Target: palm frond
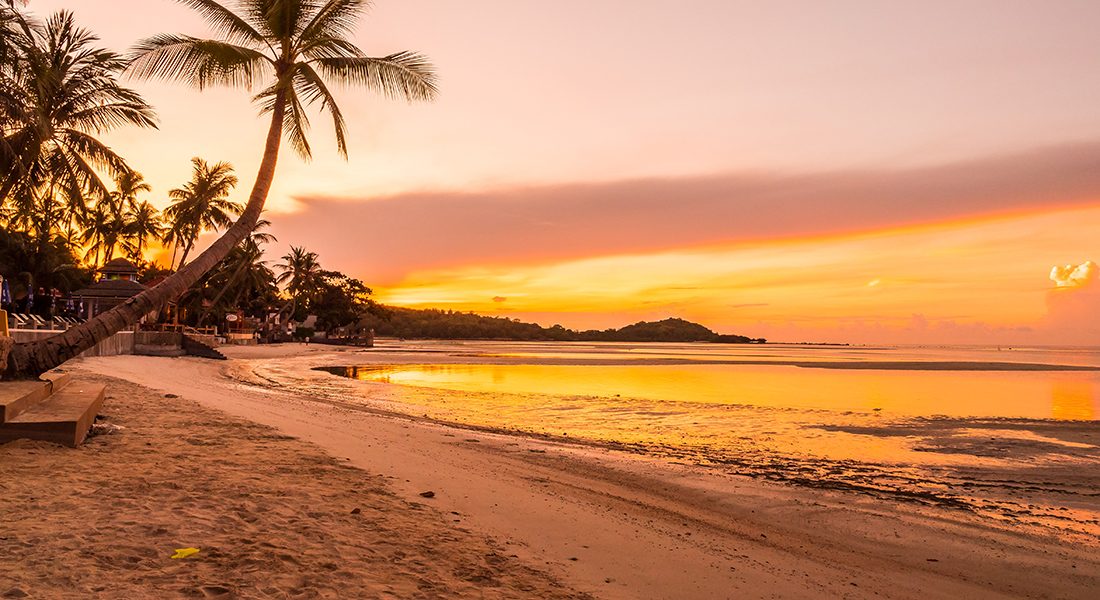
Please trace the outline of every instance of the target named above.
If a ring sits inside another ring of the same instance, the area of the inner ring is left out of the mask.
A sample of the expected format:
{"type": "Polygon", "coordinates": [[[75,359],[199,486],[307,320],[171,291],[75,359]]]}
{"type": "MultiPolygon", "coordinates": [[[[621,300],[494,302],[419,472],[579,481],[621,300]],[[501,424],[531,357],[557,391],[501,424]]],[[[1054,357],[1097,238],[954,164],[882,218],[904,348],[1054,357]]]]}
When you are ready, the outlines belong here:
{"type": "Polygon", "coordinates": [[[421,54],[409,51],[405,51],[380,58],[365,57],[351,58],[321,58],[313,61],[320,69],[323,74],[343,83],[362,85],[375,92],[389,97],[410,100],[433,100],[438,94],[437,79],[433,66],[429,60],[421,54]]]}
{"type": "Polygon", "coordinates": [[[97,132],[105,132],[120,126],[129,125],[144,127],[157,128],[157,122],[152,107],[144,103],[116,102],[112,103],[91,106],[68,114],[65,119],[66,124],[78,125],[83,129],[87,129],[97,132]]]}
{"type": "Polygon", "coordinates": [[[338,151],[342,157],[347,158],[346,124],[341,111],[334,98],[322,79],[309,64],[301,64],[298,71],[297,93],[305,96],[307,103],[311,104],[319,102],[322,110],[328,111],[332,115],[338,151]]]}
{"type": "Polygon", "coordinates": [[[123,159],[101,141],[84,132],[72,129],[66,129],[59,132],[59,141],[61,145],[70,150],[75,154],[86,158],[95,168],[107,170],[110,174],[115,175],[130,170],[123,159]]]}
{"type": "Polygon", "coordinates": [[[283,123],[283,132],[289,142],[294,149],[303,159],[308,160],[312,158],[311,149],[307,135],[310,125],[309,119],[295,91],[291,89],[286,95],[286,113],[283,123]]]}
{"type": "Polygon", "coordinates": [[[309,61],[323,58],[355,58],[366,56],[356,45],[345,39],[329,36],[315,36],[308,41],[304,40],[298,52],[309,61]]]}
{"type": "Polygon", "coordinates": [[[368,0],[328,0],[316,13],[310,21],[302,30],[300,38],[306,45],[316,38],[322,37],[335,38],[342,38],[351,34],[359,18],[372,4],[368,0]]]}
{"type": "Polygon", "coordinates": [[[193,9],[216,31],[224,36],[230,43],[259,45],[267,43],[264,37],[251,25],[244,19],[214,0],[178,0],[176,1],[193,9]]]}
{"type": "Polygon", "coordinates": [[[211,85],[251,88],[257,79],[264,77],[269,73],[274,63],[270,57],[255,49],[216,40],[202,39],[184,35],[161,34],[145,39],[134,46],[127,73],[136,78],[151,79],[179,80],[194,86],[201,90],[211,85]]]}

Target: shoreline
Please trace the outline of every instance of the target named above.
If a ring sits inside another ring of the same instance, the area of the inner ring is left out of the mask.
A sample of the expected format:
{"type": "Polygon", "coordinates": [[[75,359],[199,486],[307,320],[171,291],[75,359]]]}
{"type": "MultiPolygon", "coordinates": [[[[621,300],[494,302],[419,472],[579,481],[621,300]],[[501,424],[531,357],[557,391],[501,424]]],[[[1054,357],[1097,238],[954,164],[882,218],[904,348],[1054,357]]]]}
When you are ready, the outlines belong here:
{"type": "MultiPolygon", "coordinates": [[[[830,462],[784,457],[788,462],[784,464],[775,456],[764,465],[753,458],[735,457],[719,452],[696,453],[682,448],[651,443],[629,442],[571,437],[521,429],[448,420],[353,402],[315,396],[309,400],[344,410],[406,420],[420,424],[468,432],[513,437],[569,447],[627,454],[650,459],[700,467],[728,467],[737,469],[738,475],[760,481],[793,485],[809,489],[828,489],[862,495],[885,501],[909,503],[1000,516],[1028,516],[1048,527],[1056,528],[1064,517],[1055,513],[1031,514],[1011,506],[996,505],[983,498],[927,488],[947,488],[953,483],[967,487],[984,484],[973,474],[966,482],[911,477],[912,486],[898,485],[898,478],[887,472],[890,466],[868,462],[861,465],[848,464],[846,473],[839,478],[830,472],[830,462]]],[[[890,425],[879,427],[820,425],[813,427],[822,430],[891,437],[927,434],[938,431],[950,433],[961,429],[1002,431],[1019,430],[1031,432],[1048,428],[1057,430],[1063,439],[1081,441],[1081,431],[1100,433],[1100,426],[1094,421],[1084,420],[1011,417],[954,417],[953,416],[904,417],[905,425],[890,425]]],[[[1100,533],[1100,520],[1068,521],[1069,527],[1064,532],[1092,541],[1091,535],[1100,533]],[[1092,526],[1088,531],[1073,530],[1081,525],[1092,526]]],[[[428,393],[458,393],[452,390],[430,387],[428,393]]],[[[1028,481],[1019,481],[1013,482],[1026,489],[1028,481]]],[[[939,451],[952,452],[952,448],[935,448],[939,451]]],[[[232,378],[244,381],[239,373],[232,378]]],[[[394,365],[378,365],[383,370],[394,365]]],[[[934,442],[925,447],[933,451],[934,442]]],[[[312,370],[327,371],[322,366],[312,370]]],[[[381,384],[388,387],[400,384],[381,384]]]]}
{"type": "Polygon", "coordinates": [[[137,358],[89,359],[73,363],[74,369],[109,373],[278,429],[283,433],[320,446],[325,452],[369,473],[381,473],[399,496],[412,497],[429,488],[437,494],[428,502],[442,511],[461,513],[463,522],[498,541],[521,561],[546,567],[552,577],[575,589],[605,598],[700,598],[786,596],[909,597],[992,596],[1027,593],[1072,597],[1100,586],[1100,564],[1093,556],[1097,544],[1072,535],[1076,543],[1066,546],[1066,536],[940,507],[905,503],[850,492],[770,482],[649,456],[525,436],[461,429],[371,409],[357,410],[315,399],[292,386],[269,381],[266,388],[222,373],[240,369],[256,358],[303,354],[354,355],[329,348],[231,349],[232,361],[219,365],[192,359],[137,358]]]}

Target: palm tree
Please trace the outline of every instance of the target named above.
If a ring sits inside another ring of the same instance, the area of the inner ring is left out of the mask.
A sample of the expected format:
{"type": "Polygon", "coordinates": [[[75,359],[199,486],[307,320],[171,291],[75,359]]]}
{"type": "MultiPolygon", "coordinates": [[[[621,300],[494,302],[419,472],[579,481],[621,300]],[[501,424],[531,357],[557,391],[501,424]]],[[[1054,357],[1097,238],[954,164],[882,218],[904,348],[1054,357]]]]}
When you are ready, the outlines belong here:
{"type": "Polygon", "coordinates": [[[132,261],[141,264],[146,246],[146,240],[150,238],[157,239],[161,237],[166,229],[159,211],[147,201],[141,201],[128,215],[124,229],[124,248],[132,261]]]}
{"type": "Polygon", "coordinates": [[[290,311],[292,315],[296,310],[301,296],[307,296],[316,289],[322,270],[316,253],[307,251],[303,248],[292,246],[290,252],[281,259],[285,262],[275,265],[281,272],[276,279],[276,284],[285,284],[286,290],[290,297],[290,311]]]}
{"type": "Polygon", "coordinates": [[[314,104],[332,115],[338,150],[346,156],[346,129],[343,117],[325,81],[361,85],[390,97],[412,100],[431,100],[437,92],[434,70],[428,59],[417,53],[405,51],[378,58],[368,57],[347,38],[369,3],[364,0],[238,0],[236,13],[214,0],[178,0],[196,10],[222,39],[201,39],[185,35],[162,34],[138,43],[130,64],[130,73],[136,77],[180,80],[202,89],[212,84],[251,88],[258,83],[263,86],[255,98],[262,114],[270,115],[271,120],[258,173],[243,214],[224,234],[194,260],[161,283],[92,320],[49,339],[15,345],[9,356],[7,377],[32,377],[60,364],[176,298],[239,244],[253,229],[263,209],[273,179],[283,134],[299,154],[307,159],[311,153],[305,134],[308,123],[305,107],[314,104]]]}
{"type": "Polygon", "coordinates": [[[137,194],[141,192],[151,192],[152,188],[144,179],[143,175],[137,171],[130,170],[117,174],[115,180],[116,190],[109,195],[115,209],[120,213],[134,210],[138,207],[137,194]]]}
{"type": "Polygon", "coordinates": [[[182,268],[197,238],[204,230],[228,227],[233,221],[232,216],[239,216],[244,209],[241,205],[228,199],[228,195],[239,182],[229,163],[221,162],[211,165],[196,156],[192,159],[193,169],[192,180],[181,188],[173,189],[168,193],[173,203],[165,209],[165,215],[170,221],[170,234],[177,245],[184,245],[184,250],[180,262],[182,268]]]}
{"type": "MultiPolygon", "coordinates": [[[[110,205],[106,202],[96,202],[93,208],[89,210],[83,222],[84,228],[80,238],[81,243],[88,249],[84,259],[87,260],[90,256],[93,265],[98,266],[100,261],[101,252],[105,252],[114,224],[115,217],[110,211],[110,205]]],[[[105,257],[105,261],[110,259],[105,257]]]]}
{"type": "Polygon", "coordinates": [[[71,13],[62,11],[52,15],[44,24],[17,18],[17,35],[5,35],[17,58],[13,65],[6,62],[0,81],[0,102],[3,106],[4,143],[0,156],[0,166],[4,167],[0,187],[0,204],[19,188],[35,194],[44,184],[64,188],[71,196],[86,191],[107,196],[108,191],[97,171],[102,170],[114,175],[130,171],[122,159],[94,136],[124,125],[155,127],[153,109],[135,92],[118,84],[117,75],[128,65],[124,57],[92,45],[99,39],[86,30],[76,26],[71,13]]]}
{"type": "MultiPolygon", "coordinates": [[[[25,18],[15,9],[13,0],[0,3],[0,130],[3,134],[0,138],[0,165],[7,174],[15,165],[15,155],[7,137],[7,132],[18,124],[17,115],[24,113],[19,93],[17,80],[21,80],[20,56],[16,48],[16,40],[22,36],[27,24],[25,18]]],[[[3,208],[4,195],[0,195],[0,209],[3,208]]]]}
{"type": "Polygon", "coordinates": [[[237,307],[241,298],[247,295],[268,292],[277,292],[275,275],[263,259],[263,245],[276,241],[275,235],[262,231],[272,224],[267,219],[260,219],[248,237],[212,270],[207,275],[208,281],[221,280],[218,286],[219,292],[210,302],[196,324],[201,327],[212,313],[223,308],[222,299],[229,297],[228,307],[237,307]]]}

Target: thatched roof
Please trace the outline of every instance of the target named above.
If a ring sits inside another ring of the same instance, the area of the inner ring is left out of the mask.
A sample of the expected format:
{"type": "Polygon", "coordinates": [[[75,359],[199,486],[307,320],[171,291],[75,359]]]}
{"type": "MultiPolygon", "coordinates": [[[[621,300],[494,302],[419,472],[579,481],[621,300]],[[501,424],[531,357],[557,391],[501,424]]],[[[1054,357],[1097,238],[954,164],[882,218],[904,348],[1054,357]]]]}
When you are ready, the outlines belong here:
{"type": "Polygon", "coordinates": [[[74,297],[85,298],[129,298],[147,289],[145,286],[137,282],[123,279],[115,279],[111,280],[103,280],[86,288],[77,291],[72,294],[74,297]]]}
{"type": "Polygon", "coordinates": [[[115,258],[104,264],[99,270],[101,273],[108,274],[138,274],[138,267],[131,262],[123,258],[115,258]]]}

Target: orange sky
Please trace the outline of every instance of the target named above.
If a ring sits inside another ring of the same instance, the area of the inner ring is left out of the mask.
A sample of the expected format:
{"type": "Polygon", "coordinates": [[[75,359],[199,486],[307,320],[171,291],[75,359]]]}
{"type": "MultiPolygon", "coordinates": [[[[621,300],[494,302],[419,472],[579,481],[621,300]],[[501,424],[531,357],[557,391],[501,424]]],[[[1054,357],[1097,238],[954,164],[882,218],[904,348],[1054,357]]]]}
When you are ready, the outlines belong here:
{"type": "MultiPolygon", "coordinates": [[[[441,72],[443,96],[432,105],[406,106],[347,92],[339,95],[351,127],[350,162],[339,161],[320,118],[315,123],[315,160],[308,165],[285,153],[269,203],[280,255],[290,243],[317,250],[326,266],[347,271],[375,286],[382,301],[511,315],[573,326],[614,327],[642,318],[685,317],[726,332],[789,340],[1099,344],[1096,286],[1089,279],[1055,291],[1050,267],[1100,259],[1100,70],[1099,4],[1088,0],[1041,3],[1009,0],[917,3],[699,0],[689,3],[667,1],[379,0],[358,34],[360,45],[373,55],[411,48],[430,54],[441,72]]],[[[119,131],[107,140],[155,185],[150,200],[163,207],[167,190],[187,180],[190,156],[234,162],[246,183],[257,165],[265,126],[241,91],[194,92],[177,85],[134,83],[160,111],[161,131],[119,131]]],[[[39,14],[66,7],[120,51],[142,36],[166,30],[203,34],[202,22],[172,0],[31,0],[39,14]]]]}

